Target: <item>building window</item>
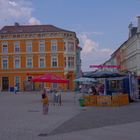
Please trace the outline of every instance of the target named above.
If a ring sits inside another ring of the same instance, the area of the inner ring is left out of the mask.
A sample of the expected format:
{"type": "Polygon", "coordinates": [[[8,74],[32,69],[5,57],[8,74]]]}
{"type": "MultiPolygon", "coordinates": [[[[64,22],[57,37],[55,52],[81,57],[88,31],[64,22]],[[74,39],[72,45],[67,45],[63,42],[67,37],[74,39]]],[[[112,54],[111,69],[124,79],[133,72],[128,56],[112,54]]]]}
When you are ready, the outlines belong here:
{"type": "Polygon", "coordinates": [[[41,52],[45,52],[45,41],[44,40],[40,40],[39,43],[39,51],[41,52]]]}
{"type": "Polygon", "coordinates": [[[26,61],[26,67],[28,68],[32,68],[33,67],[32,63],[33,65],[32,58],[27,58],[26,61]]]}
{"type": "Polygon", "coordinates": [[[19,53],[20,51],[20,43],[19,42],[15,42],[14,45],[14,51],[15,53],[19,53]]]}
{"type": "Polygon", "coordinates": [[[30,41],[26,42],[26,51],[27,53],[31,53],[32,51],[32,43],[33,42],[30,41]]]}
{"type": "Polygon", "coordinates": [[[68,52],[74,52],[74,43],[72,42],[68,42],[68,52]]]}
{"type": "Polygon", "coordinates": [[[8,53],[8,44],[9,43],[5,42],[3,43],[2,44],[2,52],[4,53],[8,53]]]}
{"type": "Polygon", "coordinates": [[[57,67],[58,63],[57,65],[58,61],[57,63],[57,57],[52,57],[51,61],[52,63],[51,62],[52,66],[53,67],[57,67]]]}
{"type": "Polygon", "coordinates": [[[123,81],[121,80],[110,80],[109,83],[110,90],[122,90],[123,89],[122,84],[123,86],[123,81]]]}
{"type": "Polygon", "coordinates": [[[20,59],[18,58],[16,58],[14,64],[16,65],[13,67],[17,68],[20,68],[20,59]]]}
{"type": "Polygon", "coordinates": [[[56,83],[52,83],[52,89],[57,89],[58,88],[58,84],[56,83]]]}
{"type": "Polygon", "coordinates": [[[64,42],[64,51],[68,50],[66,48],[66,42],[64,42]]]}
{"type": "Polygon", "coordinates": [[[8,59],[3,59],[2,62],[2,68],[4,69],[8,69],[8,59]]]}
{"type": "Polygon", "coordinates": [[[51,43],[51,51],[53,52],[57,52],[57,41],[56,40],[52,40],[51,43]]]}
{"type": "Polygon", "coordinates": [[[45,58],[40,58],[39,61],[39,67],[41,68],[45,68],[45,58]]]}
{"type": "Polygon", "coordinates": [[[74,57],[68,57],[68,67],[70,68],[74,68],[74,57]]]}

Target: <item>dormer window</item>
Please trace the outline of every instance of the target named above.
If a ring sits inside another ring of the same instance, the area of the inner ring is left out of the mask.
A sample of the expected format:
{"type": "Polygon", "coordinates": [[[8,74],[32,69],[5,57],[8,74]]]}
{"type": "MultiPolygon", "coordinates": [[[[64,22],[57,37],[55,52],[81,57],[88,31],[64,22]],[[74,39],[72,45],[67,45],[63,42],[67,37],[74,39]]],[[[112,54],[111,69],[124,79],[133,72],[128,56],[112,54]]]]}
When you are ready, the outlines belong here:
{"type": "Polygon", "coordinates": [[[22,32],[24,31],[21,29],[17,31],[22,32]]]}
{"type": "Polygon", "coordinates": [[[7,30],[3,30],[2,33],[7,33],[7,30]]]}

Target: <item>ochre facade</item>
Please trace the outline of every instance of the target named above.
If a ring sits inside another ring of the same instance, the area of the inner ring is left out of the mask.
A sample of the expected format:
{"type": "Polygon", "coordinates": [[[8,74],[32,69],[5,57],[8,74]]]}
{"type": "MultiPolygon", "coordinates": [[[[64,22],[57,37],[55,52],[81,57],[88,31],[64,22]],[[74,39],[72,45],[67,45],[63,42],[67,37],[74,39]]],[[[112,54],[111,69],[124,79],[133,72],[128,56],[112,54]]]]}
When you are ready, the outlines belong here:
{"type": "MultiPolygon", "coordinates": [[[[61,77],[69,79],[69,83],[67,84],[56,84],[56,86],[62,85],[61,86],[64,90],[68,89],[70,90],[74,90],[75,86],[73,80],[75,79],[76,73],[76,53],[77,39],[74,32],[64,32],[60,31],[60,34],[57,30],[57,35],[53,33],[49,32],[50,33],[40,33],[36,32],[32,33],[33,32],[24,33],[24,31],[21,33],[16,33],[16,34],[11,32],[11,34],[1,32],[5,29],[2,29],[0,33],[0,76],[1,80],[0,81],[1,90],[12,90],[12,86],[13,87],[17,84],[18,84],[18,88],[22,91],[26,90],[27,86],[31,85],[33,90],[40,86],[40,83],[32,83],[30,80],[31,77],[44,74],[48,72],[61,76],[61,77]],[[74,46],[74,50],[70,52],[69,52],[67,48],[68,42],[72,42],[74,46]],[[40,47],[39,42],[41,41],[45,42],[44,43],[44,52],[40,51],[40,47]],[[53,55],[56,59],[57,66],[52,66],[52,59],[53,55]],[[29,53],[27,50],[27,42],[31,42],[31,50],[29,53]],[[52,51],[52,42],[55,41],[56,43],[56,51],[52,51]],[[69,68],[69,66],[71,62],[68,62],[69,57],[72,57],[74,62],[72,62],[73,66],[69,68]],[[18,42],[18,51],[15,51],[15,43],[18,42]],[[41,59],[40,61],[41,57],[43,59],[43,63],[44,67],[40,67],[41,59]],[[31,68],[27,67],[27,58],[29,58],[29,67],[31,64],[31,68]],[[16,58],[18,59],[16,63],[16,58]],[[6,44],[6,46],[3,45],[6,44]],[[66,58],[66,63],[65,61],[66,58]]],[[[47,87],[51,87],[54,85],[51,83],[45,83],[46,88],[47,87]]]]}

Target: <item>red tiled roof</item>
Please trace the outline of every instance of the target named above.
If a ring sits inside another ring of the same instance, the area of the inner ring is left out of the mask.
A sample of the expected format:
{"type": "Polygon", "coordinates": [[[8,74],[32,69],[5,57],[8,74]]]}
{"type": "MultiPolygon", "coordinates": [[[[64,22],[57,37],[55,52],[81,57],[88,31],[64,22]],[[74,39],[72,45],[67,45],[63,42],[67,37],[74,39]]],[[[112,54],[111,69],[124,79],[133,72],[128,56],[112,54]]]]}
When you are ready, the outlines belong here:
{"type": "Polygon", "coordinates": [[[0,30],[0,34],[7,34],[22,33],[37,33],[41,32],[39,33],[44,32],[69,32],[74,33],[74,32],[62,29],[53,25],[16,25],[14,26],[5,26],[0,30]]]}

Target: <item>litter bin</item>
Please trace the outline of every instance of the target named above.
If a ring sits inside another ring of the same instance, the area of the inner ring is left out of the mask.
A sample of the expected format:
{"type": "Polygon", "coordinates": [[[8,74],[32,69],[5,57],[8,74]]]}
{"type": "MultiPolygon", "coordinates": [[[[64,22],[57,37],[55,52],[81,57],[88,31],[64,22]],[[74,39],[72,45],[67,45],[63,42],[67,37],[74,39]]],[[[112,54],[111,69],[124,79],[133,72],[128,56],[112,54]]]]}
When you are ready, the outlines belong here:
{"type": "Polygon", "coordinates": [[[85,104],[85,99],[84,98],[80,98],[79,101],[80,106],[83,106],[81,107],[85,106],[84,102],[85,104]]]}
{"type": "Polygon", "coordinates": [[[14,92],[14,87],[10,87],[9,91],[12,92],[14,92]]]}

